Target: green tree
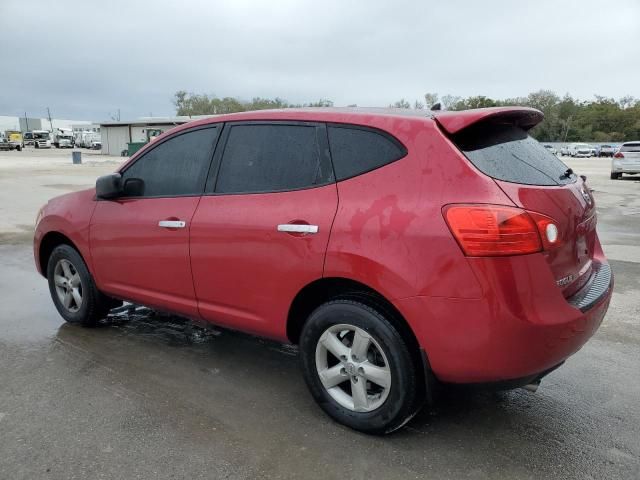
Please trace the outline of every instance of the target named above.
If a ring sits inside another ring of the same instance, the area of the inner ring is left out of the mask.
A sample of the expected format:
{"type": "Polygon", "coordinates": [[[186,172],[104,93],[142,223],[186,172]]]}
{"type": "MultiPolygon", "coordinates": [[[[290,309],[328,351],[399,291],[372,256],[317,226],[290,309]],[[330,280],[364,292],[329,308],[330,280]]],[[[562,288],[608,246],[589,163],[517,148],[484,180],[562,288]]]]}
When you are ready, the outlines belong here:
{"type": "Polygon", "coordinates": [[[409,109],[412,107],[411,106],[408,101],[407,102],[404,98],[398,101],[397,101],[390,105],[388,106],[391,108],[409,109]]]}
{"type": "Polygon", "coordinates": [[[424,96],[426,108],[431,109],[438,101],[439,97],[438,93],[425,93],[424,96]]]}

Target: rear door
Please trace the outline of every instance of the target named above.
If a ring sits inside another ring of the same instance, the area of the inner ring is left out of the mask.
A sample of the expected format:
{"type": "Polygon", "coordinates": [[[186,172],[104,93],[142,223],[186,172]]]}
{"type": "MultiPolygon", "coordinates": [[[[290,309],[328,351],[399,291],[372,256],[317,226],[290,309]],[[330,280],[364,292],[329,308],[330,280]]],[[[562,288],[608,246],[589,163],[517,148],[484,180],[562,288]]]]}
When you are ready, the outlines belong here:
{"type": "Polygon", "coordinates": [[[499,118],[473,125],[453,135],[452,139],[471,162],[482,172],[492,177],[516,205],[530,211],[551,217],[558,228],[560,241],[558,246],[545,254],[558,286],[566,296],[570,296],[586,283],[591,273],[596,242],[596,214],[593,197],[582,179],[528,134],[526,130],[510,123],[502,123],[499,118]]]}
{"type": "Polygon", "coordinates": [[[121,173],[125,184],[133,178],[144,181],[144,191],[139,195],[125,195],[121,198],[98,201],[90,226],[90,247],[98,285],[104,291],[118,297],[194,317],[198,316],[189,255],[189,230],[192,218],[203,191],[219,129],[213,126],[188,131],[162,141],[139,157],[121,173]]]}
{"type": "Polygon", "coordinates": [[[288,312],[295,295],[307,284],[322,277],[325,254],[332,223],[337,209],[338,198],[329,156],[324,125],[299,122],[236,122],[226,124],[214,161],[219,173],[212,176],[193,219],[191,229],[191,259],[196,294],[201,315],[214,323],[270,337],[284,339],[288,312]]]}

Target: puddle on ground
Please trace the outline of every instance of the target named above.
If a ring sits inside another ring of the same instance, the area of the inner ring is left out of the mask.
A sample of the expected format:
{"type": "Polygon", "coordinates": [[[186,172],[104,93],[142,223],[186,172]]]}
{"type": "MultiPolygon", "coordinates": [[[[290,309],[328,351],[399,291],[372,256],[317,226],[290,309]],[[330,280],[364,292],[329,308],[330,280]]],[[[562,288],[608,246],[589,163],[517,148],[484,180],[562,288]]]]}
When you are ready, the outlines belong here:
{"type": "Polygon", "coordinates": [[[112,310],[106,319],[101,320],[99,327],[114,327],[121,330],[125,333],[134,333],[138,337],[153,339],[155,341],[159,340],[170,346],[185,346],[205,343],[220,335],[221,331],[213,327],[201,326],[188,319],[170,314],[161,313],[146,307],[128,304],[112,310]]]}
{"type": "Polygon", "coordinates": [[[220,328],[211,324],[198,323],[186,318],[166,313],[156,311],[147,307],[129,304],[112,310],[106,319],[102,319],[99,326],[119,329],[126,334],[134,334],[138,337],[156,341],[160,341],[170,346],[185,346],[207,344],[224,332],[229,334],[251,339],[265,346],[270,350],[289,356],[298,356],[298,349],[296,345],[280,343],[264,338],[220,328]]]}

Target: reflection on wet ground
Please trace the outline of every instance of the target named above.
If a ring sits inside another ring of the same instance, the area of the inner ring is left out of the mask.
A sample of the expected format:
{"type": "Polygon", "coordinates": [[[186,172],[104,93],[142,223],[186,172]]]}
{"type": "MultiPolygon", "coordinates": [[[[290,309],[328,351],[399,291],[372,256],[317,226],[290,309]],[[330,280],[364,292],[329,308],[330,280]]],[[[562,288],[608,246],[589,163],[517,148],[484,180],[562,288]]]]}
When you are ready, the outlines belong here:
{"type": "Polygon", "coordinates": [[[294,345],[284,344],[265,339],[223,329],[212,325],[195,323],[188,319],[158,311],[143,306],[127,304],[111,311],[108,317],[101,321],[97,328],[113,328],[120,331],[126,335],[134,335],[142,339],[162,342],[169,346],[184,347],[205,344],[220,336],[224,330],[230,336],[236,335],[266,346],[271,349],[290,356],[297,356],[298,348],[294,345]]]}
{"type": "MultiPolygon", "coordinates": [[[[536,395],[522,390],[503,392],[446,390],[437,408],[423,411],[403,430],[385,439],[358,434],[332,422],[315,406],[302,381],[294,347],[222,329],[201,327],[185,319],[131,306],[115,312],[97,328],[87,329],[62,323],[50,341],[29,346],[29,361],[38,364],[34,369],[17,368],[16,376],[26,380],[29,386],[17,387],[11,378],[9,388],[30,392],[29,401],[17,408],[13,399],[4,399],[5,425],[25,420],[32,434],[54,431],[64,438],[75,438],[79,431],[90,447],[110,451],[98,454],[100,471],[121,472],[175,471],[175,464],[196,476],[212,471],[235,478],[255,478],[265,474],[289,478],[338,478],[347,465],[363,474],[351,478],[390,478],[432,476],[439,478],[637,478],[639,463],[638,384],[629,382],[640,364],[635,347],[596,339],[564,367],[547,377],[536,395]],[[44,384],[46,395],[46,412],[38,411],[38,390],[44,384]],[[183,457],[187,451],[191,460],[188,465],[183,457]],[[96,427],[95,413],[101,418],[96,427]]],[[[83,447],[75,447],[62,455],[54,444],[45,446],[67,460],[87,465],[83,447]]],[[[8,433],[18,439],[21,429],[16,427],[8,433]]],[[[76,471],[66,463],[60,472],[76,471]]],[[[15,459],[28,459],[18,450],[15,459]]],[[[8,364],[16,360],[9,353],[8,364]]]]}

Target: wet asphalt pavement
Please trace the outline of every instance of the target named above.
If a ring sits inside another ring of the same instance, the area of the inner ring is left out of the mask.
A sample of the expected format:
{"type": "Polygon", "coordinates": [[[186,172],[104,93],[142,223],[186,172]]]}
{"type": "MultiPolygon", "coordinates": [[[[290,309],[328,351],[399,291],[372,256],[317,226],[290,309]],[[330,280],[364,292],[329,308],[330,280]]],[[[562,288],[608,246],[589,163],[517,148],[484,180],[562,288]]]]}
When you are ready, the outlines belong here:
{"type": "Polygon", "coordinates": [[[449,391],[435,410],[421,412],[407,427],[388,437],[369,437],[336,424],[323,414],[307,392],[298,366],[295,348],[224,330],[204,330],[178,318],[157,315],[143,308],[113,315],[101,326],[92,330],[64,324],[52,305],[45,280],[35,272],[30,245],[23,243],[0,245],[0,479],[205,478],[335,478],[608,479],[640,479],[640,239],[640,181],[609,181],[599,166],[583,161],[573,169],[588,175],[599,206],[599,230],[617,280],[609,314],[595,337],[562,367],[548,376],[535,394],[521,389],[507,392],[449,391]]]}

